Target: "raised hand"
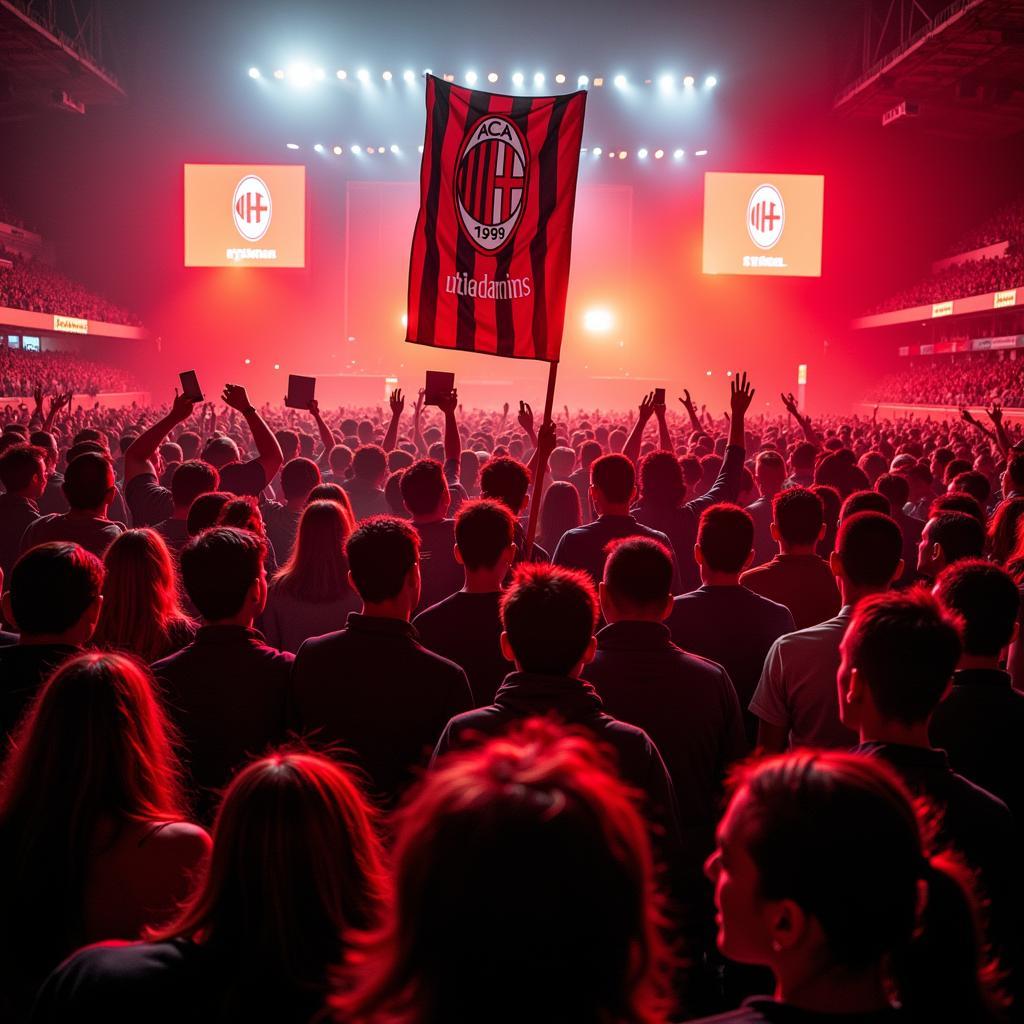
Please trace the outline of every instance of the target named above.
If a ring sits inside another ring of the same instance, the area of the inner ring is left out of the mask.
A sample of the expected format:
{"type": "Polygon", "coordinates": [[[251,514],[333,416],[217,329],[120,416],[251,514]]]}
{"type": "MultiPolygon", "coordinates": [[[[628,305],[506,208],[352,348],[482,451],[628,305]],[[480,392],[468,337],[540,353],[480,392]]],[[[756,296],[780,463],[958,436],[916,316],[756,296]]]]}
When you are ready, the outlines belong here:
{"type": "Polygon", "coordinates": [[[532,409],[528,403],[521,401],[517,419],[520,426],[529,434],[533,437],[534,429],[534,416],[532,409]]]}
{"type": "Polygon", "coordinates": [[[417,420],[419,420],[425,400],[425,388],[420,388],[418,391],[417,399],[414,405],[414,415],[417,420]]]}
{"type": "Polygon", "coordinates": [[[1003,415],[1003,411],[1001,406],[998,402],[994,402],[992,408],[985,411],[989,417],[997,427],[1002,423],[1003,415]]]}
{"type": "Polygon", "coordinates": [[[438,407],[444,414],[454,414],[458,406],[458,400],[457,389],[453,389],[449,394],[439,399],[438,403],[438,407]]]}
{"type": "Polygon", "coordinates": [[[33,391],[33,397],[37,410],[41,410],[43,405],[43,392],[41,384],[37,384],[33,391]]]}
{"type": "Polygon", "coordinates": [[[652,391],[645,395],[640,404],[638,409],[640,421],[646,422],[654,412],[655,405],[654,402],[654,392],[652,391]]]}
{"type": "Polygon", "coordinates": [[[405,401],[401,389],[394,389],[391,393],[389,401],[392,416],[400,416],[404,410],[405,401]]]}
{"type": "Polygon", "coordinates": [[[557,446],[556,428],[554,422],[546,422],[541,426],[537,436],[537,449],[542,458],[549,456],[557,446]]]}
{"type": "Polygon", "coordinates": [[[307,409],[314,418],[320,418],[318,399],[312,398],[307,406],[307,409]]]}
{"type": "Polygon", "coordinates": [[[730,406],[733,416],[742,419],[752,402],[755,392],[748,382],[747,375],[745,371],[740,375],[734,375],[730,384],[730,406]]]}
{"type": "Polygon", "coordinates": [[[678,399],[678,400],[684,407],[689,415],[692,417],[696,417],[696,411],[695,406],[687,389],[684,389],[683,396],[678,399]]]}
{"type": "Polygon", "coordinates": [[[240,412],[243,412],[252,407],[248,397],[247,392],[244,386],[233,384],[225,384],[221,398],[224,403],[229,407],[240,412]]]}
{"type": "Polygon", "coordinates": [[[965,422],[972,425],[977,425],[977,421],[972,414],[965,406],[960,409],[960,418],[965,422]]]}
{"type": "Polygon", "coordinates": [[[792,393],[786,394],[784,393],[780,395],[783,404],[789,414],[799,419],[800,414],[797,407],[796,401],[792,393]]]}
{"type": "Polygon", "coordinates": [[[183,394],[179,394],[177,389],[175,389],[175,396],[171,408],[171,413],[179,422],[187,419],[192,413],[195,403],[188,397],[183,394]]]}
{"type": "Polygon", "coordinates": [[[510,406],[508,402],[503,403],[503,421],[508,415],[510,406]]]}

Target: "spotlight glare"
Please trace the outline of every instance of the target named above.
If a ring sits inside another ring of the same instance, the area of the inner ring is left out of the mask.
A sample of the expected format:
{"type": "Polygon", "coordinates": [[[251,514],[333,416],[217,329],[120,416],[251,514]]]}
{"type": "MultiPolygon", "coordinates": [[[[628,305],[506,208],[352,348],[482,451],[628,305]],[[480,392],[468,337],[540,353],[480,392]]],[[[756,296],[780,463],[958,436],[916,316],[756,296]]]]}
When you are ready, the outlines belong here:
{"type": "Polygon", "coordinates": [[[701,149],[694,152],[695,157],[705,157],[708,153],[708,149],[701,149]]]}
{"type": "Polygon", "coordinates": [[[347,79],[348,75],[347,71],[344,69],[338,69],[336,73],[337,78],[343,81],[347,79]]]}
{"type": "Polygon", "coordinates": [[[620,160],[624,160],[627,156],[627,152],[625,150],[621,150],[618,155],[620,160]]]}
{"type": "Polygon", "coordinates": [[[383,81],[391,81],[393,77],[393,73],[389,70],[385,70],[382,74],[383,81]]]}
{"type": "Polygon", "coordinates": [[[683,84],[686,89],[691,89],[695,86],[695,81],[694,76],[690,75],[686,75],[683,80],[683,84]]]}
{"type": "Polygon", "coordinates": [[[400,150],[399,146],[396,144],[392,144],[390,147],[390,152],[393,154],[399,154],[400,150]]]}
{"type": "Polygon", "coordinates": [[[355,144],[350,147],[352,153],[357,154],[357,155],[361,153],[361,147],[357,144],[355,144]]]}
{"type": "Polygon", "coordinates": [[[713,89],[717,84],[717,78],[713,75],[709,75],[705,80],[705,88],[709,89],[713,89]]]}
{"type": "Polygon", "coordinates": [[[602,148],[598,146],[597,147],[593,147],[592,152],[595,157],[600,157],[602,154],[602,148]]]}
{"type": "Polygon", "coordinates": [[[658,148],[654,153],[654,157],[659,160],[664,157],[664,150],[658,148]]]}
{"type": "Polygon", "coordinates": [[[566,77],[564,73],[557,73],[555,76],[555,82],[558,84],[564,84],[566,80],[566,77]]]}
{"type": "Polygon", "coordinates": [[[403,72],[403,80],[408,84],[413,84],[415,80],[415,76],[413,71],[410,69],[408,69],[403,72]]]}
{"type": "Polygon", "coordinates": [[[492,71],[492,72],[488,73],[487,78],[488,82],[492,83],[492,84],[497,82],[499,77],[497,73],[492,71]]]}
{"type": "Polygon", "coordinates": [[[710,377],[711,375],[712,377],[712,369],[711,371],[710,369],[706,371],[706,376],[710,377]]]}
{"type": "Polygon", "coordinates": [[[577,84],[578,88],[586,88],[589,84],[589,79],[587,75],[580,75],[577,80],[577,84]]]}
{"type": "Polygon", "coordinates": [[[279,363],[275,363],[273,368],[276,370],[280,370],[280,365],[279,363]]]}
{"type": "Polygon", "coordinates": [[[318,153],[324,153],[324,147],[322,143],[318,143],[314,145],[314,151],[318,153]]]}
{"type": "Polygon", "coordinates": [[[284,79],[285,75],[285,71],[279,68],[274,70],[273,74],[274,78],[280,80],[284,79]]]}
{"type": "Polygon", "coordinates": [[[685,151],[681,148],[677,148],[673,153],[674,159],[679,160],[683,159],[685,155],[685,151]]]}
{"type": "Polygon", "coordinates": [[[314,76],[317,81],[323,81],[325,78],[325,71],[322,67],[318,67],[315,71],[314,76]]]}
{"type": "Polygon", "coordinates": [[[251,358],[245,358],[244,360],[244,364],[247,365],[251,365],[251,358]]]}
{"type": "Polygon", "coordinates": [[[418,151],[421,155],[424,151],[424,147],[421,143],[418,147],[418,151]]]}
{"type": "Polygon", "coordinates": [[[646,148],[642,148],[638,150],[637,155],[639,159],[643,160],[647,158],[648,154],[648,150],[646,148]]]}
{"type": "Polygon", "coordinates": [[[357,71],[357,77],[360,82],[366,84],[369,80],[369,72],[366,68],[362,68],[357,71]]]}
{"type": "Polygon", "coordinates": [[[595,88],[599,88],[603,87],[604,83],[604,78],[599,76],[595,77],[593,83],[595,88]]]}
{"type": "Polygon", "coordinates": [[[288,69],[288,78],[296,87],[307,87],[311,82],[313,77],[313,73],[309,67],[301,62],[290,66],[288,69]]]}
{"type": "Polygon", "coordinates": [[[628,83],[626,76],[623,74],[617,74],[613,80],[613,84],[620,89],[624,89],[628,83]]]}
{"type": "Polygon", "coordinates": [[[672,90],[674,86],[674,77],[670,74],[664,74],[659,79],[659,87],[664,92],[668,92],[672,90]]]}
{"type": "Polygon", "coordinates": [[[585,311],[583,318],[583,324],[585,329],[591,333],[606,333],[614,327],[614,317],[611,311],[605,308],[592,308],[585,311]]]}
{"type": "Polygon", "coordinates": [[[470,70],[466,72],[465,79],[468,85],[474,85],[477,81],[478,76],[475,71],[470,70]]]}
{"type": "Polygon", "coordinates": [[[407,328],[408,324],[408,317],[407,313],[403,313],[400,318],[403,328],[407,328]]]}
{"type": "Polygon", "coordinates": [[[298,144],[293,142],[288,142],[285,147],[291,150],[297,150],[300,148],[298,144]]]}
{"type": "Polygon", "coordinates": [[[537,71],[534,76],[534,85],[540,86],[544,84],[545,80],[545,76],[543,72],[537,71]]]}
{"type": "Polygon", "coordinates": [[[524,84],[524,74],[519,71],[513,73],[512,77],[512,81],[515,86],[520,87],[524,84]]]}
{"type": "Polygon", "coordinates": [[[370,146],[366,147],[366,153],[369,155],[374,155],[376,151],[374,147],[370,146]]]}
{"type": "Polygon", "coordinates": [[[332,151],[334,155],[338,156],[342,155],[343,151],[342,147],[339,145],[334,145],[332,151]]]}
{"type": "Polygon", "coordinates": [[[257,79],[261,77],[260,70],[256,67],[250,67],[248,70],[248,74],[250,78],[257,79]]]}

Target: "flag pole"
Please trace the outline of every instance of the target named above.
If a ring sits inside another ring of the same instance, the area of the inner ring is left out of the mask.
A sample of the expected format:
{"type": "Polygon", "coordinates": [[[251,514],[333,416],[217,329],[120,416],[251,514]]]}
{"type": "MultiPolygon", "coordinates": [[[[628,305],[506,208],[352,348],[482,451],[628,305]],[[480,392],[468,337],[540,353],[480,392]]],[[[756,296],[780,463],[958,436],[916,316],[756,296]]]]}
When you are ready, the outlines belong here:
{"type": "MultiPolygon", "coordinates": [[[[528,561],[532,556],[533,545],[538,525],[540,504],[547,459],[538,459],[537,471],[534,477],[523,558],[528,561]]],[[[542,427],[552,422],[553,405],[558,366],[558,361],[551,361],[549,365],[549,371],[542,427]]]]}

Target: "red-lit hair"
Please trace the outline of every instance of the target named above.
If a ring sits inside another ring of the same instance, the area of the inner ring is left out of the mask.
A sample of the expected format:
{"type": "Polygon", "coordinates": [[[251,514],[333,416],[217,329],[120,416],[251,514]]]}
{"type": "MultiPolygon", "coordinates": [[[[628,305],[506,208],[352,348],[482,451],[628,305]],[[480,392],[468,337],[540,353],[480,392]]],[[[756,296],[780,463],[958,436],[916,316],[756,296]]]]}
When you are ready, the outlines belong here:
{"type": "Polygon", "coordinates": [[[336,601],[350,593],[352,589],[347,579],[348,563],[345,553],[345,544],[353,529],[353,519],[340,503],[329,500],[317,500],[307,505],[301,515],[291,555],[273,579],[273,587],[298,599],[311,602],[325,602],[336,601]]]}
{"type": "Polygon", "coordinates": [[[663,1022],[671,960],[662,936],[654,866],[646,828],[630,790],[615,776],[593,739],[535,718],[472,752],[452,754],[424,779],[395,817],[394,904],[384,925],[350,956],[342,992],[332,1001],[339,1021],[447,1024],[485,1020],[489,1022],[577,1020],[663,1022]]]}

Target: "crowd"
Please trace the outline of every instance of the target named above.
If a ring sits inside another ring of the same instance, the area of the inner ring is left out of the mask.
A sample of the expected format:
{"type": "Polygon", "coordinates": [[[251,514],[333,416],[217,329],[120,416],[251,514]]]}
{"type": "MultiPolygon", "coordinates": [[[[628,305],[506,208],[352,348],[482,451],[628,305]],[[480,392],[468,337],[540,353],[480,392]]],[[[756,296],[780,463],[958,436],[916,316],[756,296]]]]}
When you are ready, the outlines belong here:
{"type": "Polygon", "coordinates": [[[92,397],[102,393],[135,391],[140,389],[140,384],[131,373],[107,363],[80,357],[68,352],[36,352],[2,346],[0,350],[0,397],[30,397],[39,387],[48,395],[67,393],[77,396],[86,395],[92,397]]]}
{"type": "Polygon", "coordinates": [[[1024,408],[1024,359],[1012,359],[1004,353],[961,353],[952,355],[925,356],[902,359],[899,371],[883,376],[866,396],[868,401],[954,406],[999,404],[1006,408],[1024,408]]]}
{"type": "Polygon", "coordinates": [[[142,322],[132,313],[93,293],[81,284],[72,280],[47,263],[37,259],[27,259],[8,253],[6,258],[10,260],[12,266],[0,265],[0,306],[34,312],[67,316],[119,324],[138,325],[142,322]]]}
{"type": "Polygon", "coordinates": [[[1000,413],[948,423],[805,415],[784,395],[789,417],[751,416],[752,385],[737,374],[723,415],[713,416],[686,392],[672,410],[647,395],[632,412],[562,411],[542,425],[530,409],[464,410],[453,391],[434,409],[395,390],[386,409],[256,408],[243,387],[226,384],[219,403],[109,410],[38,398],[34,409],[0,409],[0,733],[0,1016],[15,1021],[519,1022],[649,1024],[713,1017],[720,1024],[1021,1020],[1024,953],[1021,849],[1024,652],[1017,642],[1024,558],[1024,446],[1000,413]],[[530,537],[528,503],[540,484],[540,532],[530,537]]]}
{"type": "Polygon", "coordinates": [[[1015,243],[1024,240],[1024,197],[1019,197],[999,209],[979,225],[963,235],[946,250],[946,255],[950,257],[1005,241],[1015,243]]]}

